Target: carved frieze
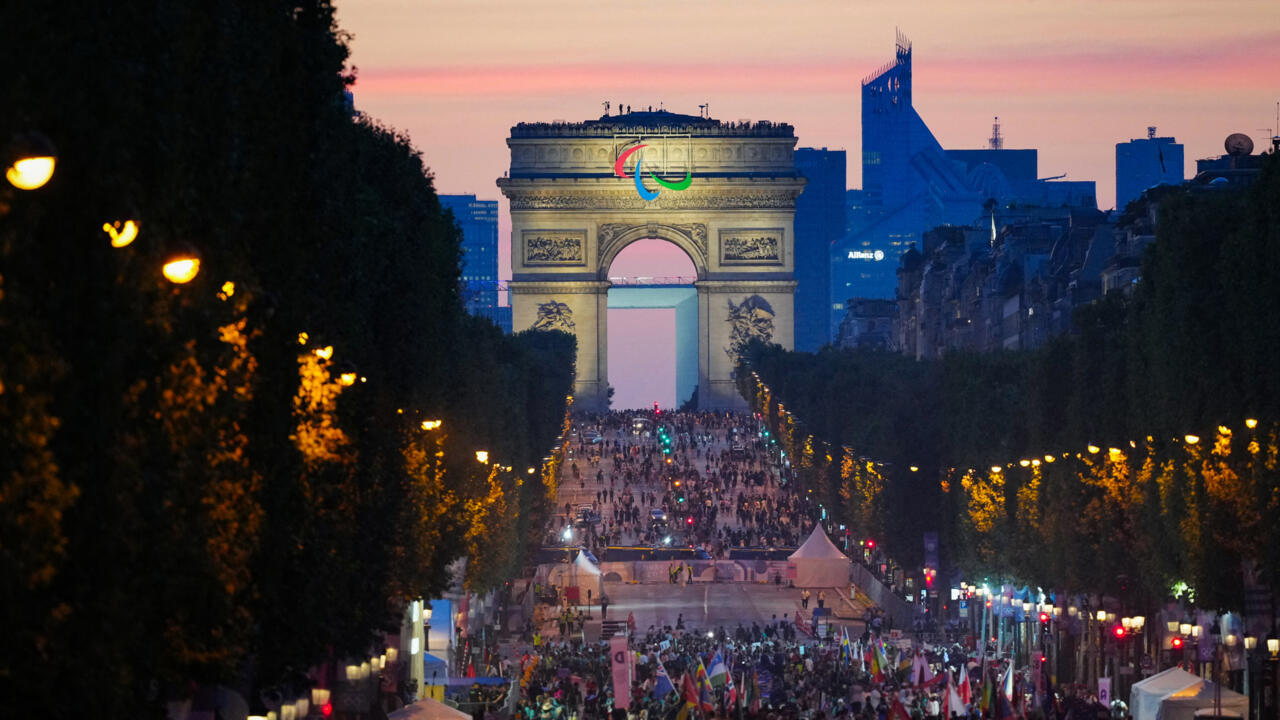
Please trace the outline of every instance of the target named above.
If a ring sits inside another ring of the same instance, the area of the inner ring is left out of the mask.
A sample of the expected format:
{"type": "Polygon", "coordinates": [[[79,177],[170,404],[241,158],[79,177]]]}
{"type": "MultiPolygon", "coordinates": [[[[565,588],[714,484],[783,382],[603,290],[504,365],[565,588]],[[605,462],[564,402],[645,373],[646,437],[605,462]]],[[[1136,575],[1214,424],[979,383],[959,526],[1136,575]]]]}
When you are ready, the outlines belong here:
{"type": "Polygon", "coordinates": [[[783,252],[783,228],[767,228],[765,229],[721,229],[719,233],[721,264],[738,265],[780,265],[784,263],[783,252]]]}
{"type": "Polygon", "coordinates": [[[624,223],[606,223],[599,226],[597,235],[598,241],[597,246],[602,248],[609,244],[617,237],[637,226],[624,223]]]}
{"type": "Polygon", "coordinates": [[[554,301],[542,303],[537,306],[537,316],[532,329],[537,330],[560,330],[571,333],[576,329],[572,310],[567,304],[554,301]]]}
{"type": "Polygon", "coordinates": [[[684,224],[674,224],[673,227],[684,233],[698,249],[705,258],[707,254],[707,228],[705,223],[686,223],[684,224]]]}
{"type": "Polygon", "coordinates": [[[524,264],[530,266],[580,266],[585,264],[585,230],[524,230],[522,236],[524,251],[524,264]]]}
{"type": "Polygon", "coordinates": [[[751,295],[737,304],[728,298],[728,312],[726,320],[731,327],[728,347],[722,348],[735,365],[740,362],[743,351],[752,340],[759,340],[767,344],[772,341],[775,328],[774,324],[775,312],[770,303],[759,295],[751,295]]]}

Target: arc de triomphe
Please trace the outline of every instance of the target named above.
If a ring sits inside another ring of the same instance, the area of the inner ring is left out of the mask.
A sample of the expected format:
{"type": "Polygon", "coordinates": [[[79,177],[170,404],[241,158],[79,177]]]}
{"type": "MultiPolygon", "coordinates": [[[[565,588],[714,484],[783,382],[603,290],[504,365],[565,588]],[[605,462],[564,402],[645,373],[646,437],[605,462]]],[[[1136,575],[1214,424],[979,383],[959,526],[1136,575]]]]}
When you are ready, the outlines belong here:
{"type": "Polygon", "coordinates": [[[739,345],[756,336],[792,348],[794,337],[794,206],[805,182],[794,169],[793,154],[796,138],[790,125],[769,122],[733,123],[661,111],[609,115],[580,123],[519,123],[507,141],[511,154],[510,173],[496,182],[510,202],[512,229],[512,279],[509,284],[514,330],[564,328],[578,339],[575,394],[579,407],[602,410],[606,404],[608,271],[613,260],[629,243],[651,237],[677,244],[690,257],[697,272],[698,320],[698,406],[703,409],[745,408],[732,379],[739,345]],[[640,187],[634,177],[642,164],[640,187]]]}

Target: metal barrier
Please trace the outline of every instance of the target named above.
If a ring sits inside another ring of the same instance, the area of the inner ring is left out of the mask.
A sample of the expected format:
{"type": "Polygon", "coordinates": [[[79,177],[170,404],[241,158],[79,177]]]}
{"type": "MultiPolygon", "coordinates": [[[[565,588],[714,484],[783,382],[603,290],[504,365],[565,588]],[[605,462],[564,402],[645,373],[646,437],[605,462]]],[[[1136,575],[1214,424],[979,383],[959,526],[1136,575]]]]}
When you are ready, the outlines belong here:
{"type": "Polygon", "coordinates": [[[854,562],[852,566],[853,583],[860,589],[893,620],[895,627],[909,631],[920,611],[919,607],[907,601],[892,591],[870,572],[868,568],[860,563],[854,562]]]}

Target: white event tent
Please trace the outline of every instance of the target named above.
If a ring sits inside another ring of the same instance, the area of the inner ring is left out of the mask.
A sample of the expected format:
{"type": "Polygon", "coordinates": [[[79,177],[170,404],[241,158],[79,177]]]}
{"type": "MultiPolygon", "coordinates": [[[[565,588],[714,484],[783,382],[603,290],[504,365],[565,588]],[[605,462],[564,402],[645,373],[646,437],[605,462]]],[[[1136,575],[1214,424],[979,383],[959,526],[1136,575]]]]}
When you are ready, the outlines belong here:
{"type": "Polygon", "coordinates": [[[788,561],[795,569],[795,586],[800,587],[816,587],[825,588],[842,587],[849,584],[851,562],[830,540],[819,524],[804,543],[788,557],[788,561]]]}
{"type": "Polygon", "coordinates": [[[1248,698],[1225,687],[1220,688],[1213,682],[1175,667],[1156,674],[1133,685],[1131,689],[1130,708],[1134,720],[1193,720],[1196,711],[1205,708],[1214,709],[1216,693],[1220,691],[1220,701],[1223,714],[1247,717],[1248,709],[1248,698]]]}

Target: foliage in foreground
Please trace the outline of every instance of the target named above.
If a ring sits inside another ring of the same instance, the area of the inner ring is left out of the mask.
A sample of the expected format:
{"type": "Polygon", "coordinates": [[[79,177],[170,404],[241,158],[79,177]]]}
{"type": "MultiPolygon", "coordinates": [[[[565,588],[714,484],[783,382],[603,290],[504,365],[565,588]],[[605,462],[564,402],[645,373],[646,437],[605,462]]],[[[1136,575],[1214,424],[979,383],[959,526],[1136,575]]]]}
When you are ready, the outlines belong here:
{"type": "Polygon", "coordinates": [[[277,2],[88,4],[56,2],[6,4],[0,16],[17,63],[0,86],[0,140],[38,129],[58,147],[58,170],[46,188],[0,197],[0,637],[0,691],[10,712],[70,716],[92,703],[95,713],[120,718],[189,692],[190,683],[269,684],[321,660],[366,653],[379,630],[398,627],[403,600],[443,589],[447,566],[464,552],[471,554],[470,588],[493,587],[518,563],[518,542],[548,505],[542,459],[561,427],[572,382],[573,338],[560,332],[503,336],[492,324],[465,316],[458,294],[460,238],[408,138],[350,111],[345,98],[347,45],[327,1],[277,2]],[[174,286],[159,274],[163,258],[183,244],[199,250],[202,270],[192,283],[174,286]],[[111,248],[102,223],[127,217],[141,221],[141,234],[129,247],[111,248]],[[477,449],[489,451],[493,465],[476,462],[477,449]]]}

